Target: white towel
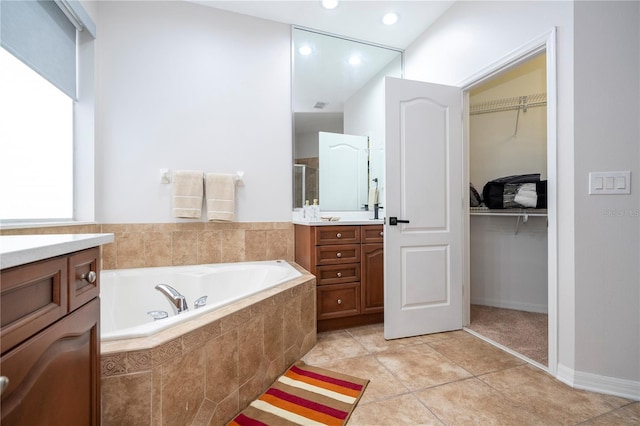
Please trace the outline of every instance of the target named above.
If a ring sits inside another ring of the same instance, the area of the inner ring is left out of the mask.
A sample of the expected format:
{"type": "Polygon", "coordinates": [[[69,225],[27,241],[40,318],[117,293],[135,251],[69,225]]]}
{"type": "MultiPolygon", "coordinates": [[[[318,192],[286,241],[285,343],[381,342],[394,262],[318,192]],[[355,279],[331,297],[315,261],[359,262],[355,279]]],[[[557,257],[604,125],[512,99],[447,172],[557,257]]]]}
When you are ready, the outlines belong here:
{"type": "Polygon", "coordinates": [[[525,183],[520,186],[514,198],[514,201],[524,207],[535,208],[537,204],[537,200],[536,183],[525,183]]]}
{"type": "Polygon", "coordinates": [[[207,217],[208,221],[233,221],[235,212],[235,176],[231,174],[211,173],[206,173],[205,177],[206,195],[207,217]]]}
{"type": "Polygon", "coordinates": [[[369,212],[374,210],[374,205],[378,203],[378,192],[377,188],[370,188],[369,193],[368,208],[369,212]]]}
{"type": "Polygon", "coordinates": [[[200,218],[202,213],[203,185],[203,171],[175,171],[173,174],[172,184],[173,208],[173,217],[182,218],[200,218]]]}

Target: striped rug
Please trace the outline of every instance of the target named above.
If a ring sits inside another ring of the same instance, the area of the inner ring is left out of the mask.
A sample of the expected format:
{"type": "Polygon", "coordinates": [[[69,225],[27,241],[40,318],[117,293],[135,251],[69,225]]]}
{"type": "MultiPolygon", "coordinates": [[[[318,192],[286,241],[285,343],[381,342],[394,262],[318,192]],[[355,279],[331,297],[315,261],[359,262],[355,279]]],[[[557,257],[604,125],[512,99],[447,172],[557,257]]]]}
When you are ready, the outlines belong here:
{"type": "Polygon", "coordinates": [[[348,419],[370,381],[307,365],[300,360],[288,370],[264,393],[231,421],[227,426],[255,426],[270,425],[274,426],[301,425],[345,425],[348,419]]]}

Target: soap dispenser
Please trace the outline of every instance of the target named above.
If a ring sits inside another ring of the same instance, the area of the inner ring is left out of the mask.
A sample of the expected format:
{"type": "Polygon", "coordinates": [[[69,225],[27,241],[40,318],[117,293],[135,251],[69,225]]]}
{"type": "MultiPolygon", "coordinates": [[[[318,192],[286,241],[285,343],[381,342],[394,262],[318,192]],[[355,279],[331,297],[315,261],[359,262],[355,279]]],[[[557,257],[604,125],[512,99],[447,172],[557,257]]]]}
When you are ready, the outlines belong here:
{"type": "Polygon", "coordinates": [[[313,201],[312,212],[313,221],[319,221],[320,219],[320,207],[318,203],[318,199],[314,199],[313,201]]]}

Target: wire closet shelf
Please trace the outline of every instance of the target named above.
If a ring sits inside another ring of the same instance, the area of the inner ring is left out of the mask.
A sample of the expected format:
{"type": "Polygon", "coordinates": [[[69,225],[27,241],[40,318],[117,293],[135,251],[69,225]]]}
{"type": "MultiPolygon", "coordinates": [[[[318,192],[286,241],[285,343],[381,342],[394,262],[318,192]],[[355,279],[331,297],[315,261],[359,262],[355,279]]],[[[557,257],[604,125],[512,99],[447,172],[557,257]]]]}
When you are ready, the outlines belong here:
{"type": "Polygon", "coordinates": [[[522,109],[525,113],[529,107],[533,107],[546,106],[547,102],[547,97],[546,93],[540,93],[536,94],[533,94],[487,101],[470,104],[469,114],[473,115],[489,113],[512,110],[518,110],[522,109]]]}

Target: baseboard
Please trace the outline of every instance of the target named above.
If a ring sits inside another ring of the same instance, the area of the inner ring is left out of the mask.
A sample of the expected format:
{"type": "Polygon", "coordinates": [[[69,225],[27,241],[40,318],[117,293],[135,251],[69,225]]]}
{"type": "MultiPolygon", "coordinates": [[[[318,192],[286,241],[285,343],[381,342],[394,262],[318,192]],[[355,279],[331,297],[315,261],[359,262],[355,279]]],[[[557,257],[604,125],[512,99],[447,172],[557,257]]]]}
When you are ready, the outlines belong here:
{"type": "Polygon", "coordinates": [[[556,378],[566,384],[574,388],[631,399],[633,400],[640,401],[640,381],[633,381],[588,373],[576,371],[559,363],[558,365],[556,378]]]}
{"type": "Polygon", "coordinates": [[[508,301],[491,299],[483,298],[471,298],[471,304],[481,305],[516,310],[539,313],[548,313],[548,308],[546,304],[537,304],[525,303],[513,301],[508,301]]]}

